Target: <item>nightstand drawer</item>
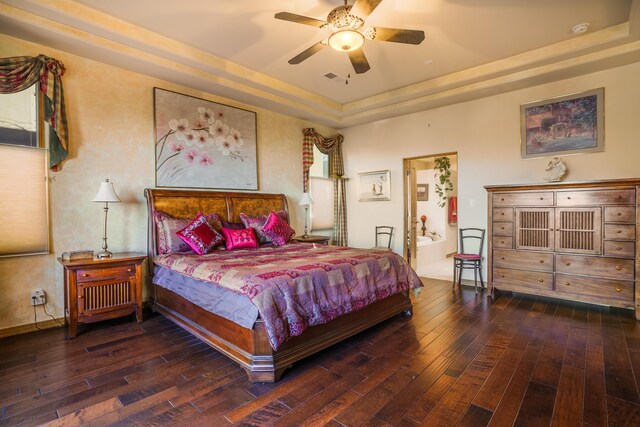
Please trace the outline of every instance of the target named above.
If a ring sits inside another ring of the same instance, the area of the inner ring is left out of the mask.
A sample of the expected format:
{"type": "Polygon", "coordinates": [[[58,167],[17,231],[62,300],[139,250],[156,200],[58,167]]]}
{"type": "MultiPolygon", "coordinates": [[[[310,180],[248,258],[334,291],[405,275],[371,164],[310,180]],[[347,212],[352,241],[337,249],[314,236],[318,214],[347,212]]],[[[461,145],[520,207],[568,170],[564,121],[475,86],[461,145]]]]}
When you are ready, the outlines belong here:
{"type": "Polygon", "coordinates": [[[126,266],[96,269],[82,269],[78,270],[77,277],[77,282],[93,281],[112,278],[119,277],[129,277],[136,274],[136,270],[134,264],[129,266],[126,266]]]}

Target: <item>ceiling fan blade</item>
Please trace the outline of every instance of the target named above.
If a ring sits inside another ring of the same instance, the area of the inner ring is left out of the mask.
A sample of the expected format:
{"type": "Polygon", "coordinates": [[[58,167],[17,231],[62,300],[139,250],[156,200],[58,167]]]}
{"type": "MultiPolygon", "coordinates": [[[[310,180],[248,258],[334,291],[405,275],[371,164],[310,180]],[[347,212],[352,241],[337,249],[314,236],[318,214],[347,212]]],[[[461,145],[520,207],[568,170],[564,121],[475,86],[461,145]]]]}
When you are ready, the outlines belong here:
{"type": "Polygon", "coordinates": [[[308,25],[316,27],[321,27],[327,24],[327,22],[313,18],[287,12],[279,12],[274,15],[275,18],[287,21],[308,25]]]}
{"type": "Polygon", "coordinates": [[[357,0],[351,9],[350,14],[355,15],[359,17],[364,20],[370,15],[381,2],[383,0],[357,0]]]}
{"type": "Polygon", "coordinates": [[[374,40],[419,45],[425,38],[424,31],[418,30],[397,29],[391,28],[376,27],[374,40]]]}
{"type": "Polygon", "coordinates": [[[358,75],[366,72],[371,68],[367,60],[363,50],[360,48],[355,50],[347,52],[347,53],[355,71],[358,75]]]}
{"type": "Polygon", "coordinates": [[[298,64],[305,60],[314,54],[318,52],[328,45],[327,44],[326,40],[317,43],[313,45],[299,54],[289,60],[288,63],[293,65],[298,64]]]}

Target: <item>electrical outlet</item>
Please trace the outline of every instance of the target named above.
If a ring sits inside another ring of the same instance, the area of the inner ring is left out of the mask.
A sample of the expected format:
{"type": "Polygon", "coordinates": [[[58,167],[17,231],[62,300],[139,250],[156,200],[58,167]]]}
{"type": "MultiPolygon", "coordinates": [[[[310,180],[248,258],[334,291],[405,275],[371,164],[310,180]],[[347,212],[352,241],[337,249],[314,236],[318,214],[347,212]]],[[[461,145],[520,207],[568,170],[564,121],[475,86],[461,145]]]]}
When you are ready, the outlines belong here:
{"type": "Polygon", "coordinates": [[[44,305],[46,302],[46,295],[43,289],[39,287],[39,289],[32,290],[31,295],[31,305],[44,305]]]}

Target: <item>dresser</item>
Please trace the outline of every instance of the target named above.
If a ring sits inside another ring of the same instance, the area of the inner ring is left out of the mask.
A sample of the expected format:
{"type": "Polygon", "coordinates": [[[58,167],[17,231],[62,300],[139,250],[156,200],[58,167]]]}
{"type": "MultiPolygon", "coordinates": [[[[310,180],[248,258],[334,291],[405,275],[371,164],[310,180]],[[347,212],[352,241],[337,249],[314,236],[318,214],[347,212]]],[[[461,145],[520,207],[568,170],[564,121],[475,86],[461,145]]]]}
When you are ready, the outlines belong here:
{"type": "Polygon", "coordinates": [[[492,294],[496,290],[505,290],[631,309],[635,310],[636,316],[640,321],[640,290],[637,285],[640,272],[640,258],[638,248],[640,233],[640,178],[567,183],[554,183],[535,185],[491,185],[485,187],[488,193],[488,280],[492,294]]]}

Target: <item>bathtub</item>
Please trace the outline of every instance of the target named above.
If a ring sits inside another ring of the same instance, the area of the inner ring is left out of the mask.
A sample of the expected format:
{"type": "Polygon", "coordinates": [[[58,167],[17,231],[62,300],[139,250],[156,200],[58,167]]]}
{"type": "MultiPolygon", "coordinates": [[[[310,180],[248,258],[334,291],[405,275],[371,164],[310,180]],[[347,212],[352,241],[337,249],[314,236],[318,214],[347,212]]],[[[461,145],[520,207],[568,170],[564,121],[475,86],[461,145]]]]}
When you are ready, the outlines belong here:
{"type": "Polygon", "coordinates": [[[416,271],[419,275],[424,274],[428,264],[440,261],[446,259],[447,249],[446,241],[442,240],[434,241],[430,238],[426,236],[416,236],[416,271]]]}

